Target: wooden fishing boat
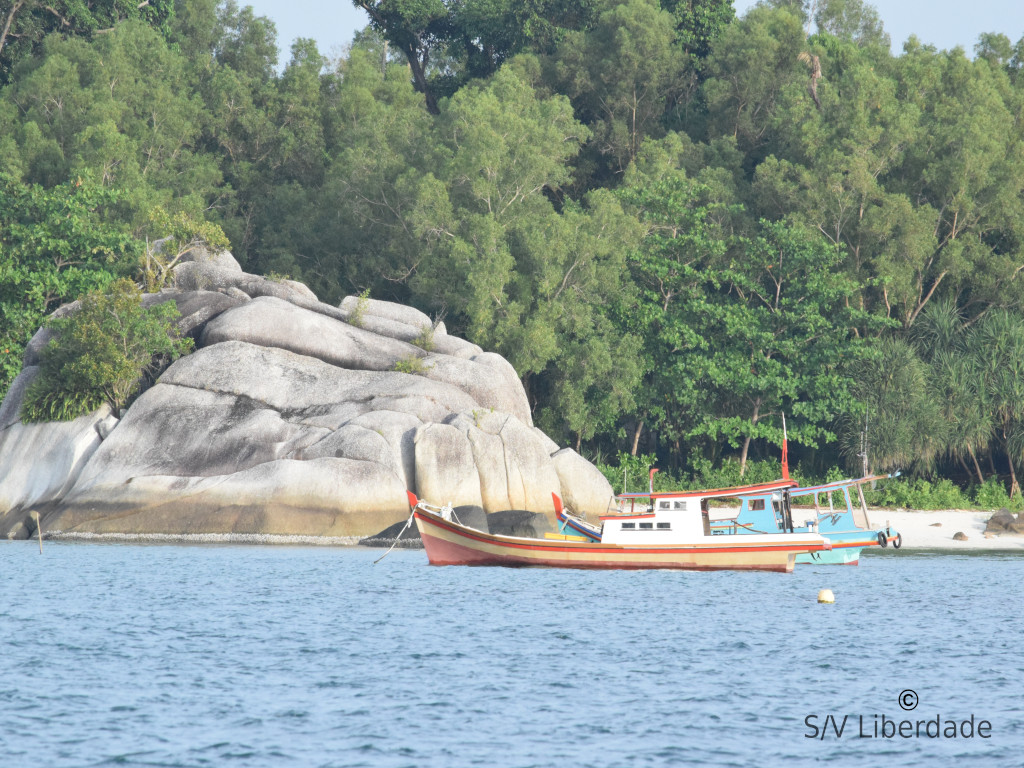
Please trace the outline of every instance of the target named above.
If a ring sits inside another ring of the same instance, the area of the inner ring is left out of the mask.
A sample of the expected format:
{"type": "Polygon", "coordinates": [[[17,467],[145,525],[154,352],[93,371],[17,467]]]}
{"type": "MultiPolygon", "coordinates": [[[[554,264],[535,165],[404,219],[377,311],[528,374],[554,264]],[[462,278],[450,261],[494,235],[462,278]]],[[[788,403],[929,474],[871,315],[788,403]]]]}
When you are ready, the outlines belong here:
{"type": "MultiPolygon", "coordinates": [[[[653,478],[657,468],[649,470],[649,492],[628,494],[619,497],[620,505],[641,503],[645,509],[659,514],[686,504],[686,500],[700,499],[708,521],[709,534],[713,536],[776,535],[783,533],[817,533],[826,538],[832,546],[823,550],[803,553],[796,556],[796,563],[835,564],[857,564],[862,550],[868,547],[901,547],[903,537],[888,526],[875,529],[870,522],[862,488],[865,483],[896,477],[899,473],[842,480],[815,486],[799,487],[789,476],[785,421],[783,417],[782,478],[772,483],[721,490],[653,493],[653,478]],[[813,496],[813,511],[794,507],[794,500],[813,496]],[[711,508],[708,501],[726,499],[729,505],[711,508]],[[851,489],[856,489],[858,505],[853,502],[851,489]],[[841,496],[841,505],[835,505],[835,496],[841,496]],[[794,523],[794,514],[801,518],[794,523]]],[[[557,496],[553,494],[560,533],[595,543],[606,542],[605,526],[596,524],[563,508],[557,496]]]]}
{"type": "Polygon", "coordinates": [[[816,533],[775,533],[762,536],[736,535],[711,535],[707,513],[707,499],[723,496],[736,496],[752,487],[672,494],[666,500],[656,493],[652,503],[642,503],[637,494],[620,497],[619,512],[602,517],[602,541],[594,542],[581,537],[561,535],[545,539],[496,535],[474,529],[458,522],[450,508],[428,505],[409,492],[410,504],[429,562],[434,565],[527,566],[592,569],[762,570],[791,572],[797,555],[828,550],[832,544],[816,533]]]}

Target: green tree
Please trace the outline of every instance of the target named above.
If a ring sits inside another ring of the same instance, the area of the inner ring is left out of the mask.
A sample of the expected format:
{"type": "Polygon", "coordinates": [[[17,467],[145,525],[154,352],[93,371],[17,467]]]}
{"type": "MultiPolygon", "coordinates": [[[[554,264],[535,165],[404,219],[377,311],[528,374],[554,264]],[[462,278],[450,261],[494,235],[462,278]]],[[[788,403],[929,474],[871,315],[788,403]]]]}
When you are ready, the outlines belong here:
{"type": "Polygon", "coordinates": [[[413,223],[435,218],[427,213],[443,203],[443,186],[436,177],[442,160],[431,133],[433,122],[402,64],[390,64],[382,73],[378,58],[366,48],[356,46],[324,93],[323,132],[328,159],[322,188],[295,182],[275,189],[274,208],[268,212],[274,224],[262,238],[271,253],[262,258],[279,271],[302,277],[322,299],[335,302],[347,294],[357,295],[369,287],[374,296],[396,300],[409,300],[408,282],[423,257],[420,235],[431,238],[436,229],[419,230],[413,223]],[[284,263],[285,254],[293,255],[294,265],[284,263]]]}
{"type": "Polygon", "coordinates": [[[137,19],[160,30],[164,34],[169,33],[169,22],[174,12],[174,0],[149,0],[141,3],[136,0],[106,0],[102,2],[81,2],[77,0],[8,0],[0,11],[0,86],[11,82],[14,67],[23,59],[39,53],[43,39],[51,33],[67,37],[74,36],[89,39],[99,33],[109,32],[117,24],[128,19],[137,19]]]}
{"type": "Polygon", "coordinates": [[[536,50],[546,50],[559,40],[566,30],[583,28],[590,19],[592,2],[587,0],[389,0],[353,0],[353,4],[367,12],[372,27],[405,56],[416,90],[423,94],[428,112],[438,114],[440,97],[450,95],[469,79],[489,77],[508,59],[531,46],[536,50]]]}
{"type": "Polygon", "coordinates": [[[858,324],[869,322],[869,317],[847,303],[855,285],[834,272],[841,259],[817,238],[798,227],[762,221],[758,237],[746,247],[746,257],[733,257],[723,275],[715,277],[729,292],[709,304],[701,336],[720,340],[694,356],[697,369],[705,375],[718,403],[717,417],[698,427],[698,434],[740,442],[741,473],[745,465],[752,440],[762,438],[775,445],[781,445],[780,415],[791,416],[791,438],[810,447],[836,438],[832,430],[835,416],[852,406],[851,382],[845,368],[862,353],[863,342],[852,333],[858,324]]]}
{"type": "Polygon", "coordinates": [[[825,237],[843,258],[843,269],[857,284],[857,304],[872,310],[884,305],[890,315],[895,281],[913,280],[909,266],[935,250],[936,242],[927,216],[904,195],[887,192],[885,182],[900,170],[909,145],[921,137],[920,108],[900,97],[898,82],[875,50],[864,51],[850,42],[822,35],[813,39],[805,49],[825,74],[812,99],[808,87],[790,88],[779,100],[772,150],[777,150],[756,167],[752,189],[754,206],[764,217],[794,220],[825,237]],[[879,285],[881,296],[872,289],[879,285]]]}
{"type": "Polygon", "coordinates": [[[589,132],[575,120],[565,97],[541,99],[525,79],[533,60],[526,60],[521,74],[507,65],[485,86],[463,88],[445,104],[436,124],[435,144],[445,162],[437,169],[438,196],[410,217],[423,239],[421,260],[410,286],[420,302],[448,309],[456,326],[464,328],[471,339],[506,356],[523,377],[534,404],[542,397],[541,419],[554,430],[575,435],[577,444],[613,426],[618,410],[630,406],[638,371],[627,340],[608,322],[608,308],[628,287],[623,281],[624,256],[639,232],[635,222],[623,213],[616,200],[597,194],[580,205],[567,201],[560,213],[553,205],[547,191],[559,189],[569,178],[568,162],[589,132]]]}
{"type": "Polygon", "coordinates": [[[498,316],[511,312],[502,301],[506,286],[514,277],[516,263],[507,232],[521,220],[553,211],[544,189],[557,189],[568,180],[567,160],[575,154],[588,132],[574,120],[569,102],[562,97],[539,99],[531,85],[510,68],[503,68],[488,84],[467,87],[451,98],[434,126],[435,171],[443,195],[424,199],[428,206],[410,214],[426,246],[413,290],[463,315],[470,335],[480,343],[494,344],[498,316]]]}
{"type": "Polygon", "coordinates": [[[850,366],[854,394],[861,407],[845,412],[841,430],[842,449],[850,465],[868,472],[899,468],[929,468],[945,445],[947,427],[938,408],[938,400],[932,388],[928,367],[920,358],[912,345],[897,337],[888,337],[877,341],[872,345],[867,356],[850,366]]]}
{"type": "Polygon", "coordinates": [[[715,42],[727,25],[736,18],[732,0],[661,0],[661,7],[674,17],[678,41],[691,60],[692,64],[699,71],[703,66],[703,61],[711,54],[715,42]]]}
{"type": "Polygon", "coordinates": [[[676,43],[675,19],[654,0],[629,0],[605,3],[594,26],[589,30],[569,33],[555,55],[546,60],[546,81],[554,84],[557,91],[570,97],[577,117],[591,129],[592,135],[582,166],[584,188],[598,184],[605,185],[618,178],[636,157],[644,137],[664,135],[662,119],[668,106],[673,103],[687,82],[689,59],[676,43]]]}
{"type": "Polygon", "coordinates": [[[1000,67],[1009,65],[1014,55],[1013,45],[1006,35],[994,33],[984,33],[979,36],[979,40],[974,49],[977,57],[984,59],[996,67],[1000,67]]]}
{"type": "Polygon", "coordinates": [[[239,6],[235,0],[227,0],[217,8],[217,36],[214,53],[217,62],[242,76],[260,81],[272,80],[277,62],[276,26],[269,18],[257,15],[251,6],[239,6]]]}
{"type": "Polygon", "coordinates": [[[884,181],[888,199],[899,204],[874,212],[869,229],[874,241],[873,263],[887,312],[910,328],[930,301],[945,295],[957,295],[968,315],[976,315],[992,304],[1019,308],[1021,299],[1014,278],[1022,264],[1022,179],[1024,158],[1021,130],[1015,118],[1021,101],[1011,90],[1005,73],[982,61],[969,62],[960,50],[939,53],[909,41],[896,71],[899,85],[898,97],[921,114],[916,139],[905,144],[904,157],[884,181]]]}
{"type": "Polygon", "coordinates": [[[84,293],[104,288],[119,276],[130,274],[137,264],[143,248],[116,215],[121,195],[90,182],[78,180],[48,190],[36,185],[24,185],[9,176],[0,176],[0,392],[4,392],[21,368],[21,360],[25,345],[41,324],[44,318],[60,305],[71,301],[84,293]]]}
{"type": "Polygon", "coordinates": [[[724,443],[740,449],[741,472],[754,439],[781,444],[781,412],[789,416],[792,439],[809,446],[834,439],[831,429],[835,416],[852,406],[851,384],[845,368],[860,355],[863,343],[853,335],[854,327],[870,320],[847,303],[855,284],[832,272],[842,257],[800,227],[762,221],[753,239],[729,231],[730,218],[722,205],[707,201],[708,188],[680,173],[663,172],[658,180],[636,176],[622,194],[649,226],[646,244],[633,256],[631,268],[641,290],[640,301],[626,313],[627,326],[646,339],[651,371],[642,391],[650,394],[641,417],[676,443],[704,444],[714,455],[724,443]]]}
{"type": "Polygon", "coordinates": [[[861,46],[872,45],[888,50],[890,46],[890,37],[885,31],[877,9],[872,5],[859,0],[817,0],[813,3],[814,7],[813,19],[819,33],[826,33],[841,39],[849,40],[861,46]]]}
{"type": "Polygon", "coordinates": [[[704,345],[689,310],[703,297],[705,270],[715,270],[727,253],[729,236],[716,225],[716,218],[722,214],[724,206],[707,200],[707,187],[672,167],[673,157],[654,157],[654,147],[647,147],[643,163],[631,168],[620,196],[647,227],[643,243],[630,256],[630,270],[638,291],[635,303],[623,302],[619,304],[619,323],[644,341],[643,358],[648,363],[644,385],[639,389],[637,419],[632,442],[634,455],[643,426],[658,432],[678,447],[680,439],[694,428],[706,404],[702,384],[689,367],[687,352],[704,345]]]}
{"type": "Polygon", "coordinates": [[[992,305],[1019,307],[1020,297],[1013,280],[1021,264],[1020,174],[1024,172],[1021,130],[1010,115],[1019,113],[1021,100],[1010,86],[1005,72],[982,61],[968,62],[960,50],[939,53],[910,41],[904,56],[895,61],[886,50],[821,33],[809,40],[801,55],[816,62],[820,79],[782,89],[774,105],[774,118],[765,124],[764,160],[748,152],[747,163],[755,162],[752,202],[763,216],[795,220],[827,237],[844,257],[844,271],[858,283],[858,305],[911,327],[929,302],[944,296],[957,295],[970,316],[992,305]]]}
{"type": "Polygon", "coordinates": [[[17,82],[0,92],[0,101],[15,105],[18,116],[12,127],[18,175],[26,182],[52,187],[77,177],[123,191],[121,216],[137,227],[144,227],[148,211],[158,204],[199,214],[215,199],[221,179],[215,160],[203,152],[198,144],[205,116],[204,105],[192,87],[186,59],[174,50],[154,31],[137,21],[126,21],[95,40],[46,38],[42,57],[23,70],[17,82]]]}
{"type": "Polygon", "coordinates": [[[182,211],[173,216],[158,206],[151,214],[152,231],[163,236],[160,240],[146,245],[144,260],[141,266],[142,279],[147,290],[155,293],[164,287],[174,268],[185,254],[194,248],[204,246],[216,250],[222,250],[229,247],[229,242],[219,226],[201,220],[197,220],[182,211]]]}
{"type": "Polygon", "coordinates": [[[1009,493],[1011,497],[1021,492],[1017,469],[1024,457],[1024,317],[1004,310],[994,310],[980,319],[971,333],[970,345],[976,359],[976,370],[982,382],[989,413],[994,423],[995,448],[1005,455],[1010,479],[1009,493]]]}
{"type": "Polygon", "coordinates": [[[204,95],[212,117],[206,125],[205,144],[219,156],[227,188],[222,193],[225,204],[220,223],[231,238],[240,261],[254,271],[282,271],[301,277],[297,265],[287,262],[287,252],[295,249],[294,233],[280,223],[298,205],[308,210],[310,199],[295,204],[296,197],[314,199],[323,186],[330,160],[325,139],[326,86],[321,75],[325,62],[312,40],[299,39],[293,44],[291,59],[280,76],[272,79],[258,63],[269,64],[269,58],[254,58],[241,70],[217,59],[202,76],[204,95]]]}
{"type": "Polygon", "coordinates": [[[980,369],[979,350],[975,349],[971,328],[965,325],[960,309],[952,298],[942,298],[929,305],[911,330],[910,338],[922,360],[930,366],[930,391],[935,392],[937,405],[946,428],[945,451],[964,467],[968,476],[974,475],[979,485],[986,482],[978,458],[991,450],[995,427],[994,414],[989,404],[990,396],[980,369]],[[972,461],[969,467],[966,462],[967,457],[972,461]]]}
{"type": "Polygon", "coordinates": [[[560,213],[549,211],[517,221],[508,231],[510,251],[516,266],[503,292],[508,299],[495,317],[496,348],[516,366],[538,413],[538,421],[553,435],[572,436],[579,451],[583,441],[615,431],[622,414],[633,411],[644,364],[640,339],[613,324],[613,310],[617,304],[630,301],[634,289],[626,275],[626,254],[635,248],[642,232],[638,222],[623,211],[619,202],[607,192],[595,191],[580,205],[571,203],[560,213]]]}
{"type": "Polygon", "coordinates": [[[147,308],[143,308],[141,291],[131,280],[121,279],[112,283],[105,292],[95,291],[84,296],[78,309],[66,317],[51,319],[47,325],[58,333],[43,350],[39,376],[27,387],[21,417],[27,421],[72,420],[106,403],[116,410],[124,407],[147,380],[151,381],[171,361],[192,348],[192,339],[175,337],[173,325],[179,315],[173,301],[167,301],[147,308]]]}
{"type": "Polygon", "coordinates": [[[800,17],[787,9],[773,9],[756,6],[741,19],[725,28],[707,63],[707,79],[703,87],[703,95],[708,109],[707,124],[708,137],[733,136],[746,157],[749,171],[768,154],[767,147],[774,143],[779,106],[788,91],[803,90],[802,85],[806,80],[806,66],[799,61],[799,55],[805,48],[806,38],[800,17]]]}

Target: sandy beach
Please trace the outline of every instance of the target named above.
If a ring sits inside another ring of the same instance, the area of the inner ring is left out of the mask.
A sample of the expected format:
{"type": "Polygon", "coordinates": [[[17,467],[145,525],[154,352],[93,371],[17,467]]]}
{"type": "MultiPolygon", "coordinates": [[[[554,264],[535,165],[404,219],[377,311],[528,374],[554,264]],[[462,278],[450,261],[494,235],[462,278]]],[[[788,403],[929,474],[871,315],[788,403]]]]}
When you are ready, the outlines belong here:
{"type": "Polygon", "coordinates": [[[869,509],[869,516],[872,526],[883,526],[887,523],[903,536],[903,549],[993,550],[1024,550],[1024,535],[1004,534],[1000,536],[991,534],[986,538],[984,530],[992,512],[964,510],[919,511],[880,509],[869,509]],[[952,538],[959,531],[967,536],[967,541],[957,541],[952,538]]]}

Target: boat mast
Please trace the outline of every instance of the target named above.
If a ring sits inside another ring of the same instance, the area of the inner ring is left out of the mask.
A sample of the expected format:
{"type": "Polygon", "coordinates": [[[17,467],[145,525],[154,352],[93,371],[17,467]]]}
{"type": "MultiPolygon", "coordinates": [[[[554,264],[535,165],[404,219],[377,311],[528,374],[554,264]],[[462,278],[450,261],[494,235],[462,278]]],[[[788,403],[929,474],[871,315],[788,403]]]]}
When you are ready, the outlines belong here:
{"type": "Polygon", "coordinates": [[[783,438],[781,460],[781,465],[782,479],[790,480],[788,461],[788,443],[785,416],[782,412],[783,438]]]}

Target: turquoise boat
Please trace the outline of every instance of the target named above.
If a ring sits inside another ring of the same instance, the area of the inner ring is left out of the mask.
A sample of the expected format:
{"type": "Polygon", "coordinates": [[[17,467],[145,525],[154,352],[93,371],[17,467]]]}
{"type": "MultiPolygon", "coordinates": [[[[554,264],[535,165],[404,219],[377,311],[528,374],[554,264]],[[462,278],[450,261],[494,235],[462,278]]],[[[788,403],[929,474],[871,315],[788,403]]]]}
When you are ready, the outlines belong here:
{"type": "Polygon", "coordinates": [[[589,542],[600,542],[602,537],[602,526],[590,522],[566,510],[557,494],[552,493],[558,521],[558,530],[560,534],[585,537],[589,542]]]}
{"type": "Polygon", "coordinates": [[[712,533],[725,535],[739,533],[759,534],[783,531],[789,532],[818,533],[830,540],[832,549],[798,556],[797,563],[839,564],[856,565],[864,548],[893,546],[898,549],[902,544],[902,536],[887,525],[882,528],[872,527],[863,493],[863,484],[897,476],[897,473],[842,480],[815,486],[798,487],[795,481],[790,488],[742,497],[738,507],[713,509],[711,515],[712,533]],[[836,505],[836,496],[840,497],[843,503],[836,505]],[[794,500],[808,500],[798,506],[794,500]],[[856,504],[852,494],[854,489],[857,495],[856,504]]]}

